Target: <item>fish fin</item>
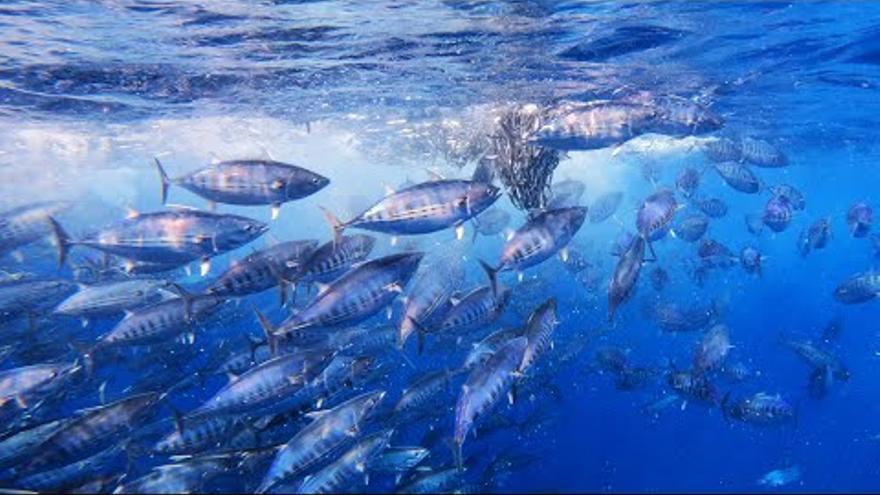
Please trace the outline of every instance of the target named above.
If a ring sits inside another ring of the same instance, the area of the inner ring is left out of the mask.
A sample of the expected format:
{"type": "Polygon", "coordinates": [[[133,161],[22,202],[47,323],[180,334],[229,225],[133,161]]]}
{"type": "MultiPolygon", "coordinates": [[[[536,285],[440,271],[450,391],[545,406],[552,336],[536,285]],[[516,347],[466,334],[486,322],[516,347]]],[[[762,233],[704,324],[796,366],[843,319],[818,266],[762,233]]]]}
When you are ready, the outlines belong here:
{"type": "Polygon", "coordinates": [[[139,211],[133,208],[129,207],[126,208],[126,213],[125,218],[128,219],[133,219],[137,218],[141,215],[139,211]]]}
{"type": "Polygon", "coordinates": [[[476,241],[478,236],[478,230],[477,230],[475,222],[472,221],[473,232],[472,239],[472,243],[473,245],[476,241]]]}
{"type": "Polygon", "coordinates": [[[311,411],[307,413],[304,414],[304,416],[310,419],[315,420],[319,419],[327,414],[328,414],[328,410],[322,410],[311,411]]]}
{"type": "Polygon", "coordinates": [[[387,184],[383,184],[384,193],[386,197],[389,196],[394,195],[396,192],[394,188],[387,184]]]}
{"type": "Polygon", "coordinates": [[[455,227],[455,237],[458,242],[464,238],[465,230],[464,224],[462,223],[455,227]]]}
{"type": "Polygon", "coordinates": [[[569,251],[567,247],[563,247],[559,252],[560,260],[564,263],[568,261],[570,255],[569,251]]]}
{"type": "Polygon", "coordinates": [[[277,336],[275,333],[275,329],[270,321],[256,308],[253,309],[255,313],[263,331],[266,337],[266,341],[269,347],[270,355],[276,356],[278,351],[278,345],[277,336]]]}
{"type": "Polygon", "coordinates": [[[168,190],[171,184],[171,181],[158,158],[154,158],[157,170],[159,174],[160,180],[160,197],[162,205],[166,204],[167,200],[168,190]]]}
{"type": "Polygon", "coordinates": [[[345,228],[346,228],[346,224],[342,222],[329,210],[323,207],[319,207],[322,211],[327,221],[331,227],[333,231],[334,239],[334,247],[342,243],[342,234],[345,228]]]}
{"type": "Polygon", "coordinates": [[[428,175],[430,180],[433,181],[439,181],[447,179],[439,172],[438,171],[427,168],[425,170],[428,175]]]}
{"type": "Polygon", "coordinates": [[[317,295],[321,295],[322,294],[328,290],[331,284],[319,282],[315,282],[315,285],[317,289],[317,295]]]}
{"type": "Polygon", "coordinates": [[[481,266],[486,273],[489,278],[493,293],[497,298],[498,292],[498,282],[497,277],[498,273],[498,269],[492,267],[482,260],[478,260],[481,266]]]}
{"type": "Polygon", "coordinates": [[[51,227],[57,252],[57,257],[59,268],[64,265],[70,247],[72,243],[68,235],[62,227],[51,215],[47,217],[51,227]]]}
{"type": "Polygon", "coordinates": [[[200,273],[201,277],[205,277],[210,271],[211,266],[211,262],[210,258],[206,257],[201,260],[199,267],[200,267],[200,273]]]}
{"type": "Polygon", "coordinates": [[[280,214],[281,204],[279,203],[273,203],[271,206],[270,215],[272,220],[276,220],[279,218],[280,214]]]}
{"type": "Polygon", "coordinates": [[[28,409],[28,405],[27,401],[24,396],[19,394],[14,397],[15,402],[17,406],[21,409],[28,409]]]}
{"type": "Polygon", "coordinates": [[[430,332],[426,327],[416,320],[409,316],[405,317],[412,323],[415,328],[417,333],[418,347],[418,354],[421,355],[423,351],[425,342],[425,335],[430,332]]]}
{"type": "Polygon", "coordinates": [[[180,411],[172,407],[171,411],[176,430],[179,435],[182,435],[184,431],[184,418],[180,411]]]}
{"type": "Polygon", "coordinates": [[[462,452],[462,443],[458,442],[453,439],[448,438],[444,440],[451,452],[454,460],[455,464],[460,472],[464,470],[462,452]]]}

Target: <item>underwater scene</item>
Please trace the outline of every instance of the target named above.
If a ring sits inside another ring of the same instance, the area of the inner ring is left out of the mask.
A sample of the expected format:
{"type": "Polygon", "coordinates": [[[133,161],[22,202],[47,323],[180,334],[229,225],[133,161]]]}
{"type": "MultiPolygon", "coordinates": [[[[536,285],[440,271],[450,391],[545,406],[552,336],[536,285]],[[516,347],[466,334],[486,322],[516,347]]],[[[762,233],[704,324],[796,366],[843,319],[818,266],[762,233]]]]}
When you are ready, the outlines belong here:
{"type": "Polygon", "coordinates": [[[0,15],[0,493],[258,493],[867,492],[880,490],[880,300],[880,226],[874,226],[880,160],[880,2],[461,0],[2,0],[0,15]]]}

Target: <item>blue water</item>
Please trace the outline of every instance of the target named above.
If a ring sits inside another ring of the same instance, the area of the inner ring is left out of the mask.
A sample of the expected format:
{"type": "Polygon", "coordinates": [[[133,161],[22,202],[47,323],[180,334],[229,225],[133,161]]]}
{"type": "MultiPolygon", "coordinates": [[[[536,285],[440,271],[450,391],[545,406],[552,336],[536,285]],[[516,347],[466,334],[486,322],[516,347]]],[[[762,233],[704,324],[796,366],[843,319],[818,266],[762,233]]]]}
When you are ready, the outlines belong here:
{"type": "MultiPolygon", "coordinates": [[[[620,149],[567,153],[554,177],[583,181],[587,202],[610,190],[625,192],[616,218],[597,225],[586,223],[572,243],[598,271],[598,287],[590,292],[554,258],[527,271],[525,283],[506,273],[502,281],[514,288],[513,302],[493,328],[519,325],[547,296],[558,298],[560,323],[553,336],[555,352],[581,335],[588,343],[572,361],[528,378],[542,383],[511,406],[500,402],[493,410],[520,422],[536,409],[547,421],[523,434],[508,429],[467,439],[464,450],[486,464],[502,454],[525,453],[540,457],[504,476],[484,480],[477,466],[466,472],[463,489],[487,491],[764,491],[757,479],[773,469],[800,466],[801,478],[777,489],[814,492],[878,490],[879,427],[876,420],[880,391],[873,379],[880,370],[876,302],[843,306],[831,296],[840,281],[877,266],[870,240],[850,237],[845,212],[856,201],[876,202],[880,152],[875,139],[880,79],[880,3],[764,2],[330,1],[179,2],[154,0],[3,1],[0,6],[0,203],[4,210],[36,200],[69,200],[63,219],[70,232],[82,233],[122,218],[128,208],[151,212],[162,208],[152,158],[160,156],[174,176],[214,161],[256,156],[297,163],[332,179],[329,188],[284,206],[270,233],[276,239],[331,238],[318,206],[328,206],[346,219],[383,196],[384,187],[426,180],[429,167],[449,177],[469,177],[473,166],[459,147],[493,105],[509,102],[548,104],[563,99],[606,99],[627,88],[693,98],[724,117],[723,136],[753,136],[771,142],[789,156],[788,168],[754,170],[764,185],[788,183],[803,191],[807,203],[784,232],[753,235],[745,229],[743,215],[760,213],[769,194],[743,195],[724,185],[713,171],[704,172],[700,192],[727,202],[730,212],[711,224],[708,235],[735,251],[752,244],[766,257],[762,278],[738,268],[712,272],[702,287],[687,275],[697,248],[668,237],[655,244],[659,261],[672,280],[659,295],[650,287],[645,266],[634,297],[608,323],[606,288],[616,261],[608,252],[620,230],[633,230],[637,205],[660,186],[671,186],[684,165],[702,169],[707,161],[695,149],[700,138],[640,137],[620,149]],[[687,367],[701,333],[662,333],[642,308],[657,298],[686,305],[720,300],[733,347],[730,355],[761,374],[739,384],[717,380],[720,392],[782,394],[797,408],[796,420],[772,428],[726,421],[719,408],[679,401],[653,416],[642,406],[670,392],[662,376],[642,391],[617,391],[610,376],[593,371],[595,350],[604,345],[625,348],[634,364],[687,367]],[[842,318],[842,335],[829,347],[847,364],[852,376],[818,400],[807,394],[808,366],[779,343],[780,335],[816,340],[833,317],[842,318]],[[827,247],[802,258],[796,247],[797,235],[816,220],[830,215],[834,235],[827,247]],[[658,170],[653,183],[642,178],[645,166],[658,170]]],[[[504,239],[481,237],[470,246],[470,224],[462,242],[450,231],[392,241],[380,234],[373,257],[394,252],[409,241],[429,255],[458,250],[471,287],[486,281],[475,260],[496,260],[504,239]]],[[[250,307],[260,307],[277,323],[286,316],[273,292],[250,297],[232,306],[197,345],[192,364],[213,354],[220,341],[244,346],[243,334],[260,335],[250,307]]],[[[402,387],[422,371],[457,366],[468,347],[430,343],[428,354],[390,357],[391,373],[375,384],[396,399],[402,387]]],[[[97,321],[82,329],[77,320],[47,317],[38,320],[38,341],[69,339],[89,343],[116,321],[97,321]]],[[[0,261],[3,272],[58,275],[50,244],[38,243],[0,261]]],[[[73,356],[63,343],[41,353],[24,353],[32,344],[13,331],[2,341],[19,349],[3,368],[73,356]]],[[[112,399],[123,397],[140,374],[121,361],[99,372],[112,399]]],[[[223,383],[218,378],[171,400],[182,411],[197,407],[223,383]]],[[[98,404],[97,381],[66,399],[59,415],[98,404]]],[[[452,434],[454,393],[438,406],[439,426],[452,434]]],[[[269,208],[221,206],[219,210],[269,221],[269,208]]],[[[251,251],[248,246],[215,259],[210,277],[251,251]]],[[[205,200],[175,187],[170,202],[205,207],[205,200]]],[[[437,469],[451,462],[442,441],[426,462],[437,469]]],[[[137,457],[132,477],[166,461],[161,457],[137,457]]],[[[526,216],[502,198],[516,229],[526,216]]],[[[177,280],[196,289],[205,282],[195,272],[177,280]]],[[[421,435],[412,432],[392,444],[414,445],[421,435]]],[[[394,484],[373,482],[366,491],[389,490],[394,484]]],[[[243,490],[232,482],[219,488],[243,490]]]]}

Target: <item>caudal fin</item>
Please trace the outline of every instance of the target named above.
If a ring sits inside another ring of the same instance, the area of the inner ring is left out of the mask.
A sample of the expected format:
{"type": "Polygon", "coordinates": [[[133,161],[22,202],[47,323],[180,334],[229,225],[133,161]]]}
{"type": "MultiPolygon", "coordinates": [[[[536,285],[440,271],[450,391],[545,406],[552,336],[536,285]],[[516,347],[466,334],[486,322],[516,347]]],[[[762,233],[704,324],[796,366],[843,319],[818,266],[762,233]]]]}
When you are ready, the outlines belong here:
{"type": "Polygon", "coordinates": [[[498,273],[498,269],[490,266],[489,264],[482,260],[478,260],[481,266],[486,273],[490,281],[493,293],[496,297],[498,294],[498,282],[497,277],[498,273]]]}
{"type": "Polygon", "coordinates": [[[66,232],[56,220],[51,216],[48,217],[52,231],[57,252],[58,266],[62,267],[66,260],[69,249],[72,244],[70,238],[66,232]]]}
{"type": "Polygon", "coordinates": [[[158,158],[154,158],[158,173],[159,173],[161,183],[160,196],[161,201],[163,205],[166,204],[167,200],[168,190],[170,186],[171,182],[161,163],[158,158]]]}
{"type": "Polygon", "coordinates": [[[464,470],[462,450],[462,442],[454,439],[448,438],[447,437],[446,442],[451,452],[456,466],[459,472],[464,470]]]}
{"type": "Polygon", "coordinates": [[[331,212],[327,209],[323,207],[319,207],[322,211],[327,221],[330,225],[333,231],[335,245],[341,244],[342,240],[342,235],[346,225],[342,222],[331,212]]]}

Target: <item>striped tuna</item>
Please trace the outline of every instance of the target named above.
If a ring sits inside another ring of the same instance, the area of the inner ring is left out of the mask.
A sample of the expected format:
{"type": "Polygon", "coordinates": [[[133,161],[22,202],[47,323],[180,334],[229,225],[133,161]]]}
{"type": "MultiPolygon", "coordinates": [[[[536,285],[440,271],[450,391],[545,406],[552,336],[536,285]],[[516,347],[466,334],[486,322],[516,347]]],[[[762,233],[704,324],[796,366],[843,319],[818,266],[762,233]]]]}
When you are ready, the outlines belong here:
{"type": "Polygon", "coordinates": [[[177,185],[212,202],[240,205],[272,205],[272,219],[277,218],[281,204],[306,197],[326,187],[330,181],[321,175],[295,165],[266,160],[239,160],[220,162],[173,179],[169,178],[158,159],[154,160],[161,179],[161,200],[165,204],[170,185],[177,185]]]}

